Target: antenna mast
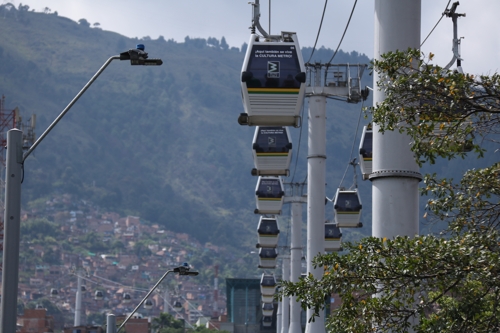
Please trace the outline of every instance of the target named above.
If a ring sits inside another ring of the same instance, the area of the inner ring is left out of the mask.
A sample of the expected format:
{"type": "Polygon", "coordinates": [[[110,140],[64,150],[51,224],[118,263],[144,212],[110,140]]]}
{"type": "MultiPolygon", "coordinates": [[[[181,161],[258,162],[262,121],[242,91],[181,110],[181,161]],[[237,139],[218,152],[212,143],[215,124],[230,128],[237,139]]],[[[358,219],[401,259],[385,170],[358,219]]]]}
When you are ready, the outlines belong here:
{"type": "Polygon", "coordinates": [[[458,38],[457,25],[458,27],[457,21],[458,17],[464,16],[465,18],[466,14],[462,14],[456,13],[457,6],[459,5],[459,1],[453,3],[451,9],[446,9],[443,15],[445,15],[452,18],[453,26],[453,47],[452,45],[453,56],[452,60],[448,63],[445,69],[450,69],[453,64],[457,61],[457,71],[462,74],[463,72],[461,65],[461,61],[463,60],[460,56],[460,38],[458,38]]]}

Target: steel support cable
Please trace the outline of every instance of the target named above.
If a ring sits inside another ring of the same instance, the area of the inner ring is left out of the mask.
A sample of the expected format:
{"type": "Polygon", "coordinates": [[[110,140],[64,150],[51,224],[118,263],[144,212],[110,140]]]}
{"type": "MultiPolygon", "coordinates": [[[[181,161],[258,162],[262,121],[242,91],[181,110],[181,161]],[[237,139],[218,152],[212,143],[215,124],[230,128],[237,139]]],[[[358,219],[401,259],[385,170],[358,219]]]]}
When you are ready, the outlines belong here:
{"type": "Polygon", "coordinates": [[[348,28],[352,17],[355,9],[356,8],[357,0],[355,0],[349,19],[347,23],[340,41],[332,57],[328,63],[327,66],[330,65],[337,53],[345,36],[346,32],[348,28]]]}
{"type": "Polygon", "coordinates": [[[434,26],[430,32],[424,40],[420,45],[421,48],[422,46],[430,36],[438,25],[442,19],[445,15],[446,11],[447,10],[449,5],[451,1],[452,0],[449,0],[447,5],[445,9],[445,10],[440,18],[434,26]]]}
{"type": "Polygon", "coordinates": [[[315,51],[319,37],[321,30],[324,17],[325,14],[328,1],[329,0],[325,0],[325,3],[321,19],[320,24],[317,35],[315,43],[313,48],[309,59],[306,63],[309,63],[312,58],[313,55],[315,51]]]}
{"type": "MultiPolygon", "coordinates": [[[[352,145],[350,155],[349,162],[346,168],[343,176],[339,185],[339,188],[342,187],[342,184],[344,180],[350,165],[351,165],[352,157],[353,152],[355,143],[356,143],[357,133],[358,133],[361,116],[363,110],[364,104],[364,99],[362,103],[362,104],[358,118],[358,122],[356,128],[356,130],[352,145]]],[[[356,167],[354,166],[353,166],[354,168],[356,167]]]]}

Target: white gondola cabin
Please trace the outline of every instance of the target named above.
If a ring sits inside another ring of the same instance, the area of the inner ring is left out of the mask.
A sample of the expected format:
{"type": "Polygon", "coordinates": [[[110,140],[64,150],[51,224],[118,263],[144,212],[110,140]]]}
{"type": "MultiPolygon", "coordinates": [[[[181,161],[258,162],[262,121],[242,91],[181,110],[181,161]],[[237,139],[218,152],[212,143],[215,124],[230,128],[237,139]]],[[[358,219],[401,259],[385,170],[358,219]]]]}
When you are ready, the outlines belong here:
{"type": "Polygon", "coordinates": [[[341,241],[342,234],[340,228],[334,223],[325,223],[325,251],[330,252],[336,251],[340,251],[342,250],[341,241]]]}
{"type": "MultiPolygon", "coordinates": [[[[466,122],[461,119],[463,116],[464,110],[454,109],[450,111],[440,111],[441,107],[437,107],[434,115],[430,114],[420,115],[420,119],[435,123],[431,134],[421,139],[421,143],[429,145],[434,145],[445,137],[450,136],[450,131],[452,132],[456,130],[463,130],[467,126],[466,122]],[[462,121],[461,125],[458,121],[462,121]]],[[[472,150],[474,138],[472,133],[467,136],[466,140],[459,140],[447,146],[449,151],[462,152],[469,152],[472,150]]],[[[421,100],[421,106],[425,106],[428,107],[429,103],[433,108],[436,101],[428,100],[421,100]]]]}
{"type": "Polygon", "coordinates": [[[262,320],[262,323],[263,327],[271,327],[272,325],[272,317],[270,316],[264,316],[262,320]]]}
{"type": "Polygon", "coordinates": [[[252,175],[257,176],[263,175],[280,176],[288,176],[292,152],[292,147],[291,138],[287,127],[266,127],[258,126],[255,131],[252,148],[254,164],[255,168],[252,171],[252,175]]]}
{"type": "Polygon", "coordinates": [[[278,215],[281,214],[284,198],[284,189],[281,177],[270,176],[266,177],[262,176],[259,176],[256,187],[256,203],[257,207],[254,212],[257,214],[274,214],[278,215]]]}
{"type": "Polygon", "coordinates": [[[368,126],[364,126],[360,142],[359,155],[359,162],[363,180],[367,180],[372,172],[372,163],[373,141],[373,133],[371,125],[366,125],[368,126]]]}
{"type": "MultiPolygon", "coordinates": [[[[420,101],[419,115],[420,121],[425,121],[433,124],[432,134],[422,138],[422,143],[432,145],[457,130],[463,130],[467,125],[464,117],[467,111],[459,107],[460,103],[455,103],[453,96],[446,94],[437,94],[433,91],[427,91],[420,101]]],[[[470,133],[462,139],[449,143],[448,150],[458,152],[468,152],[472,151],[474,138],[473,133],[470,133]]],[[[436,73],[430,75],[437,75],[438,82],[444,82],[449,74],[446,69],[441,69],[440,75],[438,67],[427,65],[422,68],[423,72],[436,73]]],[[[483,93],[479,91],[472,93],[477,98],[483,93]]],[[[438,86],[438,89],[445,90],[446,84],[443,86],[438,86]]]]}
{"type": "Polygon", "coordinates": [[[264,273],[261,275],[260,286],[261,294],[266,295],[274,295],[276,291],[277,282],[275,276],[272,274],[268,274],[264,273]]]}
{"type": "Polygon", "coordinates": [[[296,34],[292,32],[282,32],[281,36],[273,36],[263,40],[256,34],[251,35],[242,69],[241,82],[242,96],[245,113],[240,114],[238,121],[240,125],[259,126],[292,126],[297,127],[301,126],[300,115],[304,99],[306,76],[304,63],[296,34]]]}
{"type": "Polygon", "coordinates": [[[95,290],[94,299],[97,300],[102,300],[104,296],[102,291],[97,290],[96,292],[95,290]]]}
{"type": "Polygon", "coordinates": [[[57,289],[53,288],[52,288],[50,292],[50,296],[53,297],[55,297],[59,295],[59,293],[57,289]]]}
{"type": "Polygon", "coordinates": [[[183,308],[181,303],[179,301],[175,301],[173,307],[175,311],[179,311],[183,308]]]}
{"type": "Polygon", "coordinates": [[[276,266],[277,259],[278,253],[276,248],[269,248],[261,247],[259,250],[259,268],[267,268],[274,269],[276,266]]]}
{"type": "Polygon", "coordinates": [[[279,234],[280,232],[276,218],[261,217],[258,226],[257,230],[258,234],[258,247],[275,248],[278,244],[279,234]]]}
{"type": "Polygon", "coordinates": [[[262,312],[263,316],[272,316],[274,311],[274,304],[272,303],[263,303],[262,306],[262,312]]]}
{"type": "Polygon", "coordinates": [[[131,295],[128,293],[124,293],[123,296],[123,303],[127,303],[131,302],[131,295]]]}
{"type": "Polygon", "coordinates": [[[338,227],[342,228],[355,227],[361,227],[360,219],[361,215],[362,206],[360,198],[357,189],[351,190],[347,190],[339,188],[337,191],[334,202],[335,221],[338,227]]]}
{"type": "Polygon", "coordinates": [[[151,309],[153,307],[153,303],[151,299],[147,299],[144,304],[144,308],[147,309],[151,309]]]}

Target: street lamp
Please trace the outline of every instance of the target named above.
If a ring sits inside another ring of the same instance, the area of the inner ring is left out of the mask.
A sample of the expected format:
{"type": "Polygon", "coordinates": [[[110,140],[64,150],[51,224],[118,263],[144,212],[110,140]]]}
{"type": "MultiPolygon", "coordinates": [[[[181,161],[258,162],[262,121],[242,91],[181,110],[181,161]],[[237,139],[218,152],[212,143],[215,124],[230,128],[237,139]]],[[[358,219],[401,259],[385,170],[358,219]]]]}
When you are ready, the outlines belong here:
{"type": "Polygon", "coordinates": [[[153,287],[146,295],[136,307],[121,324],[115,331],[115,324],[113,323],[114,315],[108,315],[107,326],[107,333],[118,333],[120,330],[136,312],[161,283],[169,273],[177,273],[182,276],[195,276],[200,273],[196,271],[190,271],[190,266],[185,262],[183,265],[167,271],[164,274],[153,287]]]}
{"type": "Polygon", "coordinates": [[[22,132],[18,129],[10,129],[7,134],[7,143],[5,189],[4,234],[4,244],[2,278],[2,292],[0,318],[0,333],[16,333],[19,256],[20,225],[21,205],[21,183],[23,176],[24,161],[76,102],[113,60],[129,60],[132,65],[153,65],[158,66],[162,64],[162,59],[148,59],[148,53],[144,51],[144,45],[138,44],[135,49],[124,52],[119,55],[110,57],[53,122],[23,155],[22,132]]]}

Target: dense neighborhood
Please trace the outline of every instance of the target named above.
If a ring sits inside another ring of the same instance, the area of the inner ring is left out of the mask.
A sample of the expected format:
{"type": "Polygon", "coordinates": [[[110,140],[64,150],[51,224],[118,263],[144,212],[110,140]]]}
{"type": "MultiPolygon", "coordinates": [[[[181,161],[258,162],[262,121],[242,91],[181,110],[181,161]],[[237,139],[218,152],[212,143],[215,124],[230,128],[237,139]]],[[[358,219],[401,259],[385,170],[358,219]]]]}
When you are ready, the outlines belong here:
{"type": "MultiPolygon", "coordinates": [[[[76,206],[69,195],[62,195],[45,202],[43,211],[35,209],[23,212],[23,225],[33,225],[37,223],[47,223],[60,229],[56,234],[39,235],[44,239],[27,239],[26,235],[22,236],[20,267],[20,280],[19,289],[22,296],[21,303],[26,307],[42,307],[40,300],[47,299],[54,305],[55,319],[64,320],[65,326],[75,311],[75,303],[78,275],[82,280],[82,316],[88,324],[102,324],[106,313],[122,315],[133,310],[147,292],[166,271],[187,262],[195,256],[201,253],[212,256],[218,256],[225,250],[209,243],[202,244],[185,234],[174,233],[160,228],[157,224],[147,225],[137,216],[121,216],[117,213],[109,212],[101,213],[98,208],[87,202],[81,200],[76,206]],[[112,249],[112,252],[89,251],[86,246],[79,248],[80,243],[89,235],[104,245],[102,249],[112,249]],[[102,292],[103,298],[96,301],[95,292],[102,292]],[[45,222],[36,222],[43,218],[45,222]],[[58,264],[46,264],[52,262],[58,264]]],[[[144,316],[158,316],[160,312],[168,312],[190,324],[195,324],[200,317],[215,317],[225,313],[225,295],[214,288],[214,284],[203,278],[173,275],[160,286],[161,290],[152,295],[152,309],[139,311],[144,316]]],[[[199,270],[204,267],[192,267],[199,270]]]]}

